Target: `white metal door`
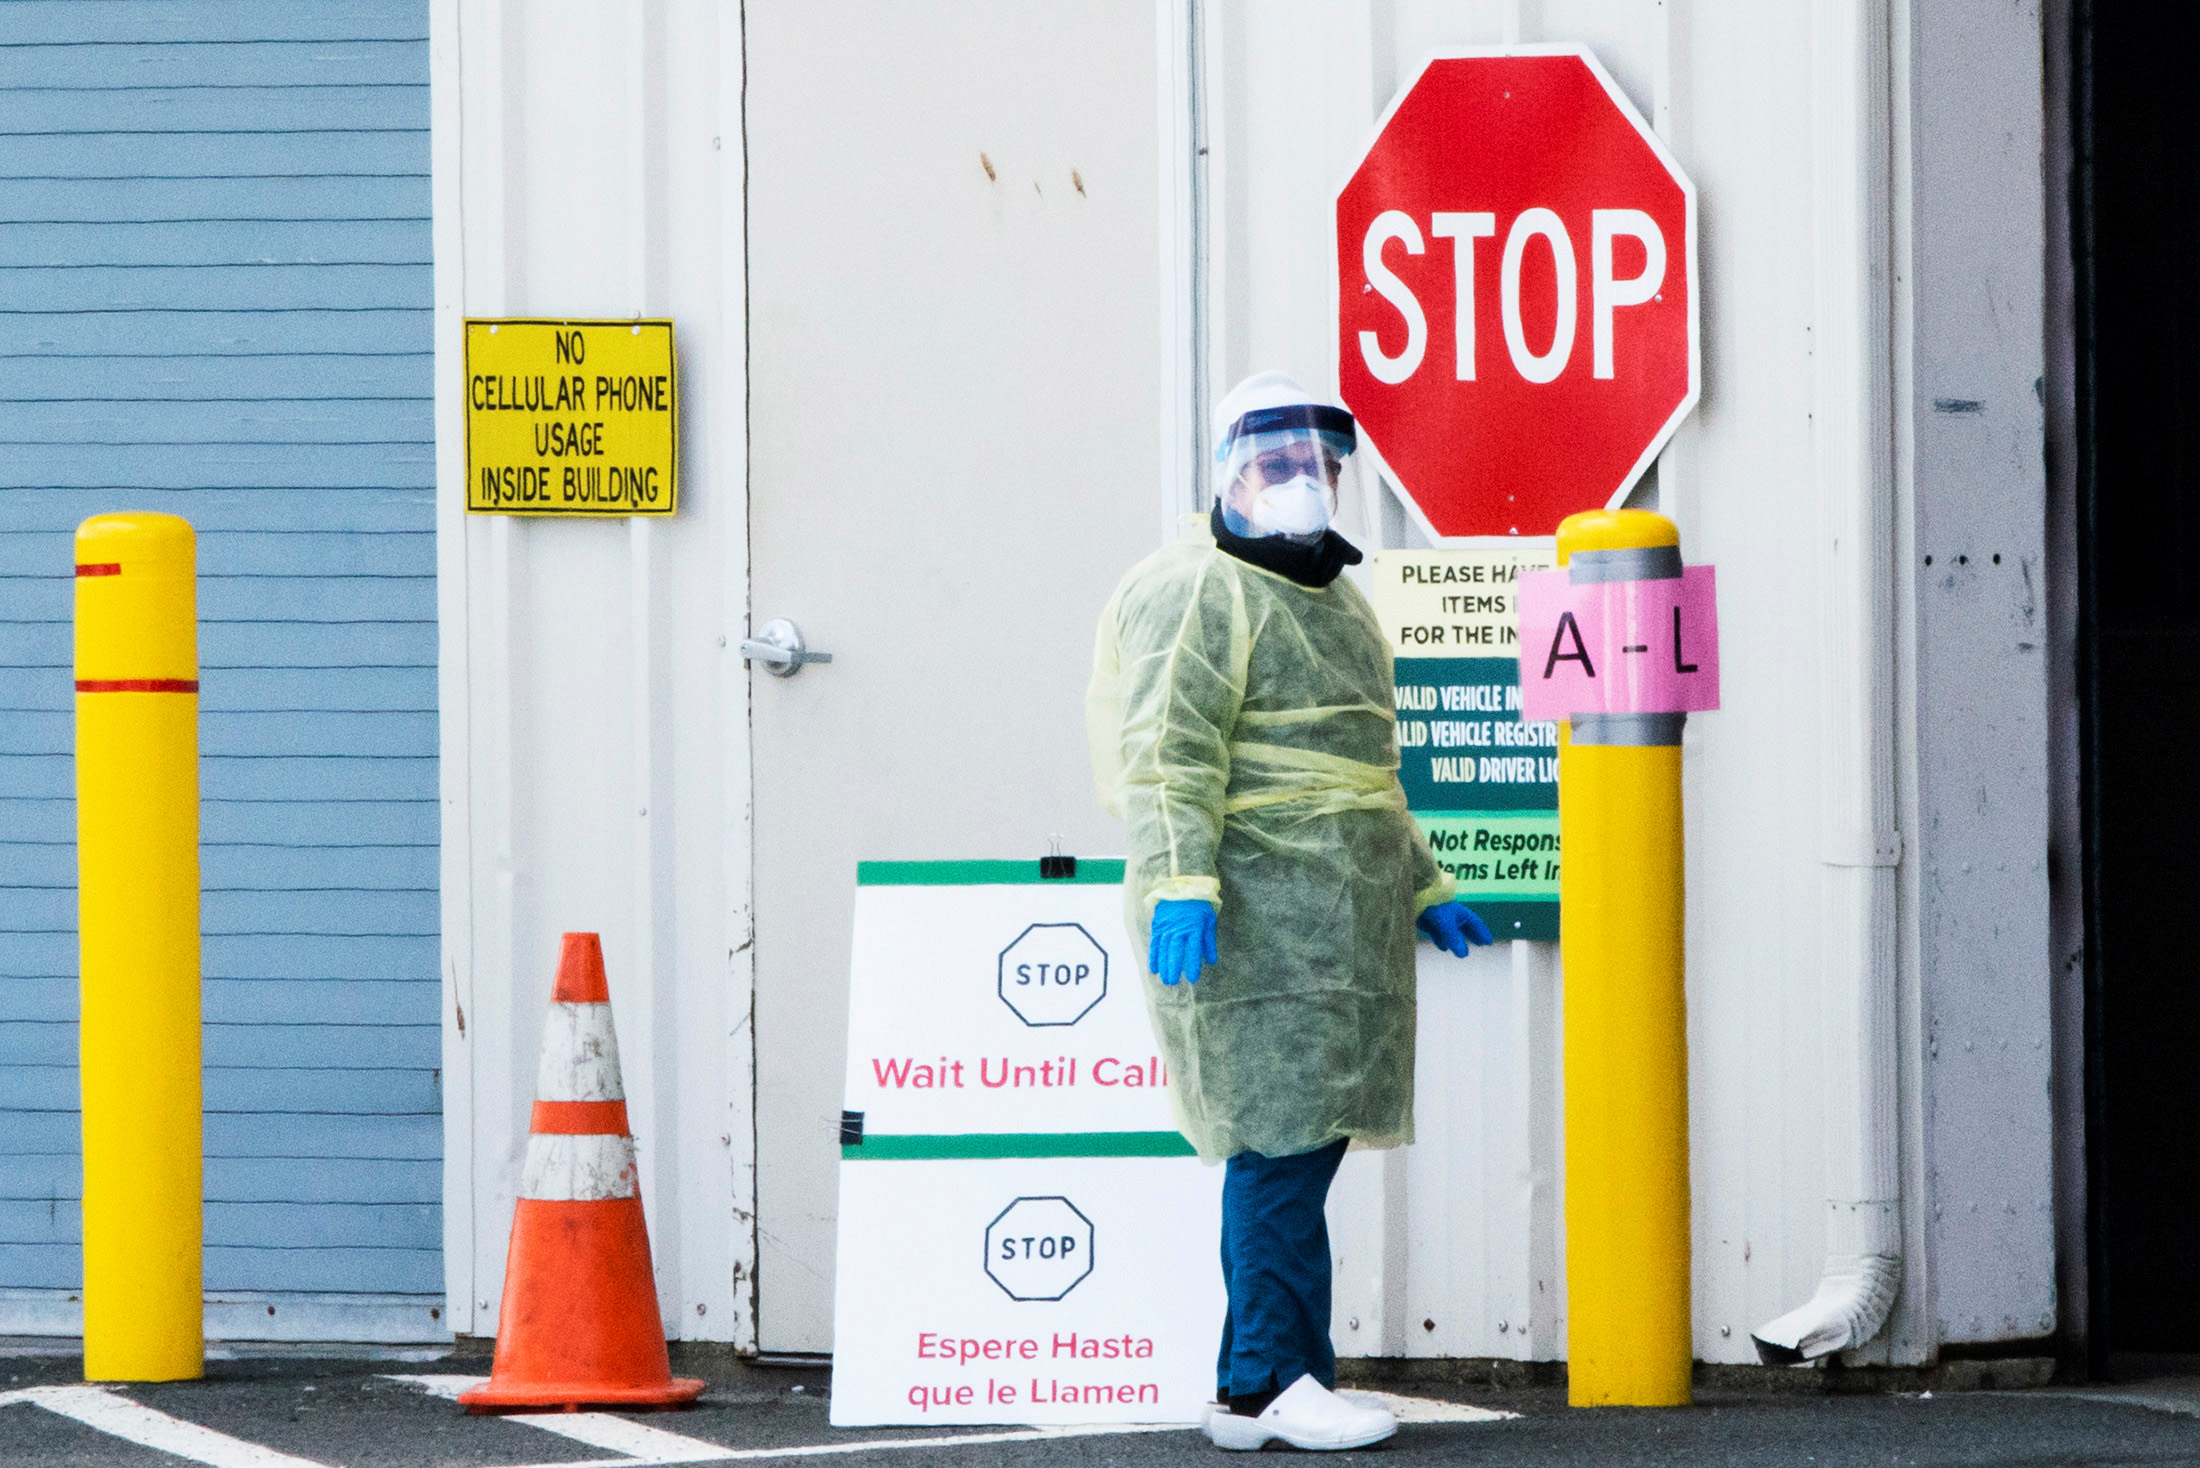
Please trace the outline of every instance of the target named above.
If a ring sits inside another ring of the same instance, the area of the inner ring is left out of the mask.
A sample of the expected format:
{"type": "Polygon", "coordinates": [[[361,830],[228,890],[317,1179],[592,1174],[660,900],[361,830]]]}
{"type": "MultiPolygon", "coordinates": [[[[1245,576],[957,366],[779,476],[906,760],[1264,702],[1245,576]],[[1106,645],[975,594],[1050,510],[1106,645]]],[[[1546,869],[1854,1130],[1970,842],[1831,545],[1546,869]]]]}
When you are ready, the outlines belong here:
{"type": "Polygon", "coordinates": [[[1095,805],[1083,745],[1081,706],[1096,616],[1120,572],[1154,545],[1159,288],[1154,12],[1150,0],[1034,5],[1015,0],[901,7],[833,0],[748,0],[745,27],[751,395],[752,626],[785,617],[833,661],[782,679],[753,668],[759,1342],[766,1352],[827,1351],[852,894],[858,860],[1036,856],[1058,832],[1071,852],[1113,850],[1121,838],[1095,805]]]}

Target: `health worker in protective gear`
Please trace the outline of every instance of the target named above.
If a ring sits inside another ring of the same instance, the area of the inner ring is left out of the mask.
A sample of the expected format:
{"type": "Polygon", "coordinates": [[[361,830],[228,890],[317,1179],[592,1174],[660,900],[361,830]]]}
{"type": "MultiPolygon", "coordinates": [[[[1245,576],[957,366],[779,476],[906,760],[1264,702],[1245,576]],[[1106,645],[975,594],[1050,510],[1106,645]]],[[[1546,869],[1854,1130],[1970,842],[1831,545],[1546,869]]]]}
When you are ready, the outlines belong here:
{"type": "Polygon", "coordinates": [[[1102,801],[1128,823],[1127,919],[1149,950],[1149,1010],[1169,1068],[1176,1120],[1205,1161],[1224,1163],[1221,1256],[1228,1299],[1208,1434],[1219,1447],[1256,1448],[1277,1437],[1305,1449],[1363,1446],[1395,1430],[1389,1413],[1337,1398],[1330,1335],[1331,1269],[1323,1203],[1347,1144],[1390,1148],[1412,1139],[1416,930],[1458,957],[1491,939],[1409,817],[1398,773],[1391,652],[1366,599],[1340,572],[1362,556],[1329,526],[1353,482],[1354,420],[1272,371],[1245,380],[1217,407],[1212,516],[1128,572],[1102,616],[1087,713],[1102,801]]]}

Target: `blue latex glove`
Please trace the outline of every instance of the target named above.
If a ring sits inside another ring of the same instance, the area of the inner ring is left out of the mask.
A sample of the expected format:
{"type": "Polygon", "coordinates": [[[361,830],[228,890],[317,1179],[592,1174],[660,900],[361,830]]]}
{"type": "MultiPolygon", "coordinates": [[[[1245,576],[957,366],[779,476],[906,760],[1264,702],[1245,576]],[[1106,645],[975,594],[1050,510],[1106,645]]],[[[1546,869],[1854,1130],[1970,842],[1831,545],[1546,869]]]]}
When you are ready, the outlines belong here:
{"type": "Polygon", "coordinates": [[[1468,957],[1470,944],[1484,946],[1493,943],[1493,936],[1481,918],[1469,908],[1455,900],[1433,905],[1421,912],[1416,922],[1417,929],[1439,947],[1461,958],[1468,957]]]}
{"type": "Polygon", "coordinates": [[[1160,900],[1153,910],[1148,965],[1164,985],[1173,985],[1181,981],[1196,983],[1204,965],[1217,962],[1216,909],[1205,900],[1160,900]]]}

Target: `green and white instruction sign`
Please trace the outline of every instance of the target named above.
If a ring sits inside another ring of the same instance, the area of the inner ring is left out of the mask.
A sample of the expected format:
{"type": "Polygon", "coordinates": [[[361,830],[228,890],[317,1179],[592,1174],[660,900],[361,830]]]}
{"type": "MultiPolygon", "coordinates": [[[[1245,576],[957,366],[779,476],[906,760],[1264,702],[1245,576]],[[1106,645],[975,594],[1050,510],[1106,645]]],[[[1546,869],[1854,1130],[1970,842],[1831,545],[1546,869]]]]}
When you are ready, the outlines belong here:
{"type": "Polygon", "coordinates": [[[1499,939],[1556,940],[1559,930],[1558,880],[1560,864],[1555,723],[1521,719],[1514,584],[1518,573],[1556,565],[1549,540],[1525,540],[1491,548],[1378,552],[1372,559],[1372,604],[1396,655],[1395,673],[1401,784],[1438,860],[1458,881],[1460,899],[1481,914],[1499,939]]]}
{"type": "Polygon", "coordinates": [[[1082,859],[1069,879],[1041,879],[1037,861],[863,862],[856,892],[840,1181],[831,1421],[835,1425],[1195,1423],[1208,1397],[1224,1292],[1213,1240],[1219,1227],[1220,1171],[1202,1165],[1175,1126],[1143,992],[1143,965],[1124,928],[1121,861],[1082,859]]]}

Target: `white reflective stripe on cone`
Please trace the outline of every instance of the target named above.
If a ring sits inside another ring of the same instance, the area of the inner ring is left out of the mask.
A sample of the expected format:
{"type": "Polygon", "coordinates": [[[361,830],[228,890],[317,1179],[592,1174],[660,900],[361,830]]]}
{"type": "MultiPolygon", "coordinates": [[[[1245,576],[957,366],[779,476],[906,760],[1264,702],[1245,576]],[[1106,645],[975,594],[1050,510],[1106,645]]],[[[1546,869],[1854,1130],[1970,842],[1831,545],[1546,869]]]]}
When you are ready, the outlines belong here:
{"type": "Polygon", "coordinates": [[[535,1099],[546,1101],[601,1101],[625,1099],[610,1004],[605,1003],[552,1002],[545,1024],[535,1099]]]}
{"type": "Polygon", "coordinates": [[[536,1134],[529,1137],[520,1198],[542,1201],[603,1201],[638,1196],[636,1157],[632,1138],[621,1135],[556,1135],[536,1134]]]}

